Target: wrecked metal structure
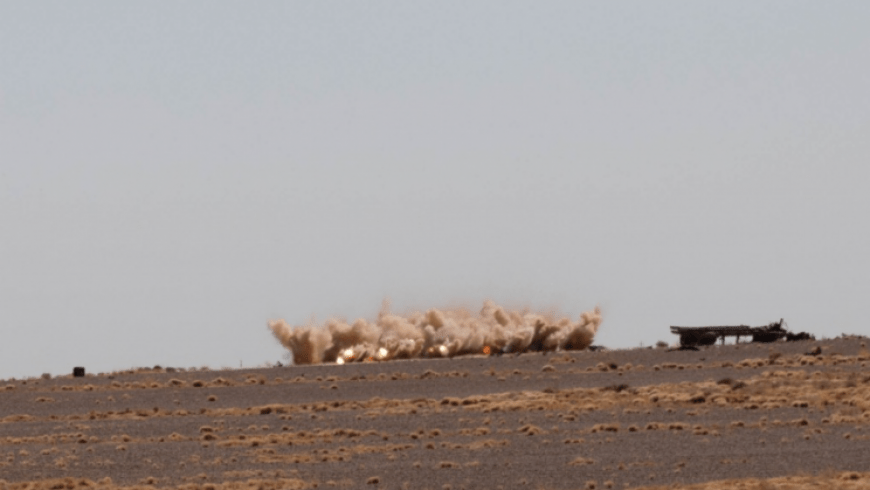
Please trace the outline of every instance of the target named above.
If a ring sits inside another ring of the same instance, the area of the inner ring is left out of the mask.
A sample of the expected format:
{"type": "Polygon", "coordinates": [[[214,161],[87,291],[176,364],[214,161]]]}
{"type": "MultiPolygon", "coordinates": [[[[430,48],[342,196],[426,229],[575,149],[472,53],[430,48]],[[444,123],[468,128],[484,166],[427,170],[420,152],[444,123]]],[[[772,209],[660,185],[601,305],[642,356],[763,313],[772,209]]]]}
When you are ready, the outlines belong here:
{"type": "Polygon", "coordinates": [[[785,339],[790,341],[795,340],[814,340],[813,336],[805,332],[794,334],[788,331],[786,322],[781,318],[778,322],[772,322],[768,325],[757,327],[752,327],[744,325],[736,326],[720,326],[688,327],[670,326],[671,332],[679,336],[681,347],[690,347],[714,345],[718,339],[724,344],[726,337],[735,337],[738,344],[742,337],[750,337],[752,342],[760,342],[767,343],[785,339]]]}

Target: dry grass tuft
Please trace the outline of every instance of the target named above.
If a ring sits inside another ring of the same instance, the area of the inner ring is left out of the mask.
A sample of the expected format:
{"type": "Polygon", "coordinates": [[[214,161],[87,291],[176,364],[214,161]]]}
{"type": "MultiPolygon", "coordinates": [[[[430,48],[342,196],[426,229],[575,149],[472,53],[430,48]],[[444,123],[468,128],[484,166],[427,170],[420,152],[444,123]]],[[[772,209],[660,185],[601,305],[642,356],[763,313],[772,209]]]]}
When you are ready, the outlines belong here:
{"type": "Polygon", "coordinates": [[[591,433],[606,432],[619,432],[620,424],[595,424],[590,430],[591,433]]]}
{"type": "Polygon", "coordinates": [[[576,458],[570,462],[568,464],[572,466],[580,466],[591,465],[595,463],[595,461],[591,459],[582,457],[578,457],[576,458]]]}
{"type": "Polygon", "coordinates": [[[518,432],[523,433],[527,435],[532,436],[545,433],[545,431],[539,427],[531,424],[527,424],[518,429],[518,432]]]}

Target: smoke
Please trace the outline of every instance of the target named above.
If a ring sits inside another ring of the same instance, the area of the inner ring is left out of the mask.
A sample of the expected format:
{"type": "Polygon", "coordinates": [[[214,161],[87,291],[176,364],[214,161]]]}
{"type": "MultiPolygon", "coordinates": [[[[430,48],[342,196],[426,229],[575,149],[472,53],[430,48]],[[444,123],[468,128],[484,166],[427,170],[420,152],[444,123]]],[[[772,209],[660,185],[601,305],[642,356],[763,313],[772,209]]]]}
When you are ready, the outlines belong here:
{"type": "Polygon", "coordinates": [[[314,324],[292,327],[283,320],[271,321],[268,325],[276,339],[293,354],[294,364],[340,363],[416,358],[449,357],[474,354],[497,354],[536,351],[581,350],[591,346],[602,320],[599,308],[583,313],[577,322],[566,318],[557,318],[552,314],[536,314],[525,311],[508,311],[490,301],[485,302],[480,312],[476,315],[464,309],[430,310],[405,316],[391,314],[386,300],[375,322],[359,319],[349,325],[345,320],[332,319],[321,325],[314,324]]]}

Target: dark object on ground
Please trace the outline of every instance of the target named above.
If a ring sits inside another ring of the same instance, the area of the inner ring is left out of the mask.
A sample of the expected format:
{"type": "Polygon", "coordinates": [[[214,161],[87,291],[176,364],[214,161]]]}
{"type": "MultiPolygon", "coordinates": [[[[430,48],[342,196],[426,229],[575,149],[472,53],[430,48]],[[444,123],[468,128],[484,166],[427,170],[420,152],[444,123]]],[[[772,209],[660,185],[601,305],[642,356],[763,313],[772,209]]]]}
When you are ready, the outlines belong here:
{"type": "Polygon", "coordinates": [[[745,382],[741,381],[736,381],[735,383],[731,384],[731,387],[732,391],[741,389],[746,387],[747,386],[745,382]]]}
{"type": "MultiPolygon", "coordinates": [[[[751,337],[753,342],[768,343],[777,341],[791,335],[786,328],[785,320],[781,319],[777,322],[772,322],[766,326],[756,327],[750,327],[745,325],[735,326],[680,327],[671,325],[671,332],[680,336],[680,346],[698,346],[713,345],[720,337],[723,344],[728,336],[735,337],[738,344],[741,337],[751,337]]],[[[804,339],[812,336],[805,332],[793,335],[804,339]]]]}
{"type": "Polygon", "coordinates": [[[798,341],[811,340],[815,340],[815,336],[806,332],[801,332],[794,334],[788,332],[786,335],[786,341],[798,341]]]}
{"type": "Polygon", "coordinates": [[[815,348],[805,353],[805,355],[812,356],[817,356],[822,354],[822,350],[820,346],[816,346],[815,348]]]}
{"type": "Polygon", "coordinates": [[[83,367],[74,367],[73,372],[73,376],[76,377],[84,377],[85,375],[85,368],[83,367]]]}
{"type": "Polygon", "coordinates": [[[588,350],[593,351],[604,351],[608,350],[606,347],[602,346],[594,345],[590,345],[588,348],[588,350]]]}
{"type": "Polygon", "coordinates": [[[707,346],[715,344],[718,337],[716,333],[701,331],[685,331],[680,333],[680,342],[681,346],[707,346]]]}
{"type": "Polygon", "coordinates": [[[692,345],[681,345],[678,347],[674,348],[670,348],[665,352],[682,351],[697,351],[701,350],[696,346],[692,345]]]}
{"type": "Polygon", "coordinates": [[[779,340],[784,337],[784,332],[770,331],[763,331],[752,334],[752,342],[765,343],[769,343],[774,342],[779,340]]]}
{"type": "Polygon", "coordinates": [[[768,343],[777,341],[785,337],[787,333],[786,328],[782,325],[786,322],[782,319],[778,322],[772,322],[766,326],[753,328],[752,337],[752,342],[768,343]]]}
{"type": "Polygon", "coordinates": [[[613,391],[618,393],[629,389],[630,388],[628,384],[616,384],[608,386],[607,386],[601,389],[604,391],[613,391]]]}

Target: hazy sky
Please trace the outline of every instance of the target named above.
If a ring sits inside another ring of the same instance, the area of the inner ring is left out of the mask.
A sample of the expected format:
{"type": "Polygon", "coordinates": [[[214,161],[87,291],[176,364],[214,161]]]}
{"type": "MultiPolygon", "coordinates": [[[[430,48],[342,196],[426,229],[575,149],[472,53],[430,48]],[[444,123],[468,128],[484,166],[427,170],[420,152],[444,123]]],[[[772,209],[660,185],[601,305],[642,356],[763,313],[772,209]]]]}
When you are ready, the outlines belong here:
{"type": "Polygon", "coordinates": [[[137,366],[251,366],[282,359],[285,351],[272,338],[265,322],[281,316],[293,325],[337,315],[374,318],[385,296],[398,311],[463,303],[477,309],[487,297],[509,306],[557,307],[574,317],[600,303],[605,319],[596,343],[619,348],[673,339],[668,325],[766,323],[784,316],[791,328],[826,336],[870,332],[864,307],[870,292],[870,231],[865,220],[870,208],[870,3],[864,1],[498,2],[432,2],[1,2],[0,12],[0,378],[68,373],[76,364],[98,372],[137,366]]]}

